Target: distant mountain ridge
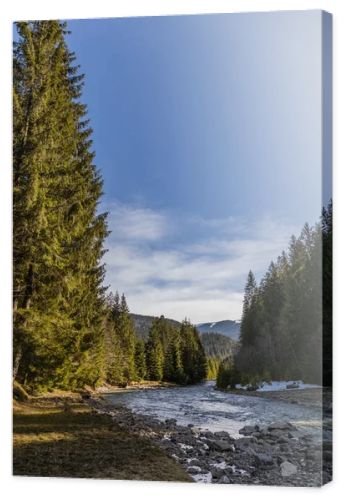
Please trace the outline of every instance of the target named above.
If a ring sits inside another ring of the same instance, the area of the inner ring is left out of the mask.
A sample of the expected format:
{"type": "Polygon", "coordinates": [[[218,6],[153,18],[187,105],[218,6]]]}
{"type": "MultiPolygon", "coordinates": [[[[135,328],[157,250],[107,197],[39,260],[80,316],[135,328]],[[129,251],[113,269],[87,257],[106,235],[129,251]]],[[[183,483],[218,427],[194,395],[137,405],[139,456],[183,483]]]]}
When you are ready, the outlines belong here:
{"type": "MultiPolygon", "coordinates": [[[[203,323],[195,325],[199,332],[199,333],[220,334],[225,336],[235,341],[239,341],[240,329],[240,322],[232,320],[224,320],[212,323],[203,323]]],[[[138,337],[143,340],[147,339],[151,327],[155,316],[150,316],[131,313],[130,315],[134,322],[135,330],[138,337]]],[[[177,328],[180,327],[180,322],[172,319],[166,318],[173,326],[177,328]]]]}
{"type": "MultiPolygon", "coordinates": [[[[217,323],[207,323],[195,325],[199,332],[202,344],[207,358],[212,358],[222,360],[235,355],[239,347],[239,323],[235,321],[227,320],[216,322],[217,323]]],[[[156,317],[136,314],[131,313],[130,315],[134,323],[136,335],[145,342],[148,338],[149,332],[153,322],[156,317]]],[[[181,323],[175,320],[166,318],[175,328],[179,328],[181,323]]]]}
{"type": "Polygon", "coordinates": [[[200,333],[201,341],[205,351],[206,356],[209,358],[213,358],[221,360],[232,357],[235,355],[239,348],[239,342],[224,335],[217,333],[211,332],[206,333],[200,333]]]}
{"type": "MultiPolygon", "coordinates": [[[[130,315],[134,323],[136,333],[138,337],[143,340],[147,340],[151,326],[156,316],[150,316],[131,313],[130,315]]],[[[181,323],[172,319],[166,318],[174,327],[179,328],[181,323]]]]}
{"type": "Polygon", "coordinates": [[[202,323],[195,325],[200,333],[216,333],[221,334],[230,338],[237,341],[239,340],[240,332],[240,321],[230,320],[223,320],[218,322],[206,323],[202,323]]]}

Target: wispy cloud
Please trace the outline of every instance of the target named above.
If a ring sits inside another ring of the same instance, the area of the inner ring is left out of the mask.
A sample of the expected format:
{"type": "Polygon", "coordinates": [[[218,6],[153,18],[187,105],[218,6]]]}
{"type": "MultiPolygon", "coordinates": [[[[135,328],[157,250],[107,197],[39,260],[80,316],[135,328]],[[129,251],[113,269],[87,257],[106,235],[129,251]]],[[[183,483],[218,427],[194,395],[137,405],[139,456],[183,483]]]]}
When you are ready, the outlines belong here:
{"type": "Polygon", "coordinates": [[[162,215],[147,208],[142,208],[130,207],[121,203],[115,202],[109,208],[109,219],[112,232],[110,240],[129,241],[137,241],[141,242],[146,241],[154,241],[162,238],[165,234],[167,229],[166,222],[166,218],[162,215]]]}
{"type": "Polygon", "coordinates": [[[290,235],[297,232],[298,228],[281,223],[269,217],[254,221],[237,218],[207,220],[188,217],[178,219],[171,214],[115,203],[110,208],[109,222],[112,233],[107,242],[108,252],[105,257],[107,268],[107,280],[113,290],[118,289],[126,294],[131,310],[138,313],[154,315],[163,315],[180,320],[188,316],[193,322],[214,321],[228,318],[233,319],[240,319],[245,279],[250,267],[260,278],[272,259],[276,258],[287,246],[290,235]]]}

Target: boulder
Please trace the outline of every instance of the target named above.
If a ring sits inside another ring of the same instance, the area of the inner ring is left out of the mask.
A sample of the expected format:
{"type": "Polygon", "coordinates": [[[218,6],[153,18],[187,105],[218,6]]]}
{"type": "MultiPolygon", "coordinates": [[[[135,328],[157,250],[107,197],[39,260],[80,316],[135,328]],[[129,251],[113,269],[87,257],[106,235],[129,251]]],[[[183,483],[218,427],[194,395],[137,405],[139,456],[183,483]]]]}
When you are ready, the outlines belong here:
{"type": "Polygon", "coordinates": [[[259,386],[256,384],[250,384],[246,386],[246,390],[249,391],[255,391],[259,389],[259,386]]]}
{"type": "Polygon", "coordinates": [[[280,466],[281,474],[283,477],[288,477],[292,475],[297,473],[297,468],[295,465],[288,461],[283,461],[280,466]]]}
{"type": "Polygon", "coordinates": [[[289,422],[272,422],[268,427],[268,428],[270,431],[277,430],[281,431],[290,430],[296,430],[296,428],[289,422]]]}
{"type": "Polygon", "coordinates": [[[251,426],[253,425],[247,425],[245,426],[239,430],[239,434],[244,435],[251,435],[256,432],[259,432],[259,426],[257,425],[251,426]]]}
{"type": "Polygon", "coordinates": [[[223,470],[223,469],[216,467],[212,467],[211,470],[212,478],[215,479],[219,480],[225,474],[223,470]]]}
{"type": "Polygon", "coordinates": [[[254,455],[255,459],[259,466],[260,465],[264,465],[268,466],[273,464],[274,460],[272,456],[266,453],[254,453],[254,455]]]}
{"type": "Polygon", "coordinates": [[[224,474],[219,480],[218,483],[221,484],[230,484],[231,481],[230,480],[228,476],[224,474]]]}
{"type": "Polygon", "coordinates": [[[229,443],[225,441],[220,440],[212,443],[211,442],[211,446],[212,448],[218,451],[228,451],[232,450],[232,445],[229,443]]]}
{"type": "Polygon", "coordinates": [[[191,467],[196,466],[200,467],[201,464],[199,460],[195,458],[193,460],[192,458],[189,462],[189,466],[191,467]]]}
{"type": "Polygon", "coordinates": [[[229,439],[230,437],[229,433],[225,431],[218,431],[214,433],[214,436],[221,439],[229,439]]]}
{"type": "Polygon", "coordinates": [[[175,426],[177,424],[177,420],[173,418],[170,418],[165,420],[165,424],[171,426],[175,426]]]}
{"type": "Polygon", "coordinates": [[[284,431],[279,429],[273,429],[269,431],[268,436],[269,437],[273,439],[278,439],[282,437],[284,431]]]}
{"type": "Polygon", "coordinates": [[[293,383],[289,383],[286,385],[286,389],[296,389],[300,387],[300,384],[297,382],[291,382],[293,383]]]}
{"type": "Polygon", "coordinates": [[[191,466],[187,468],[187,472],[190,474],[194,475],[200,473],[201,473],[201,467],[197,466],[191,466]]]}

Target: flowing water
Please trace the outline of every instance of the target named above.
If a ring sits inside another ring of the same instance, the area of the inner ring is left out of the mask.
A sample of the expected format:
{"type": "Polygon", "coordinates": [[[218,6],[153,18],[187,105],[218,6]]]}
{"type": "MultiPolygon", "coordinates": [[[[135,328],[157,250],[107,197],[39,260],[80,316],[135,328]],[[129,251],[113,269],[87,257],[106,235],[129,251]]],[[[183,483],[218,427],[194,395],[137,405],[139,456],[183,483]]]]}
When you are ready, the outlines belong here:
{"type": "Polygon", "coordinates": [[[277,400],[216,391],[214,382],[206,382],[206,383],[185,387],[142,390],[132,390],[125,392],[108,394],[107,398],[116,404],[121,404],[131,408],[134,412],[152,416],[161,420],[175,418],[178,424],[183,425],[193,424],[194,427],[216,431],[224,430],[234,437],[241,437],[238,433],[239,429],[246,425],[266,425],[276,421],[288,421],[314,435],[319,439],[321,431],[322,412],[319,408],[287,403],[277,400]]]}

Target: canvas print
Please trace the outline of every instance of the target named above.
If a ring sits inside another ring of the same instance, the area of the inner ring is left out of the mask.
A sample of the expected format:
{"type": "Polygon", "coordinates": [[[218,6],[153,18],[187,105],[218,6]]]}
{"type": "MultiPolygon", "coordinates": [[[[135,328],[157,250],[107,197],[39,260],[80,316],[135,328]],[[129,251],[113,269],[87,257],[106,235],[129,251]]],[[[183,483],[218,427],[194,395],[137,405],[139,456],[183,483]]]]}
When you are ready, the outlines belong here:
{"type": "Polygon", "coordinates": [[[13,33],[13,475],[20,476],[195,482],[207,483],[319,487],[332,479],[332,228],[331,137],[332,21],[330,13],[309,11],[14,22],[13,33]]]}

